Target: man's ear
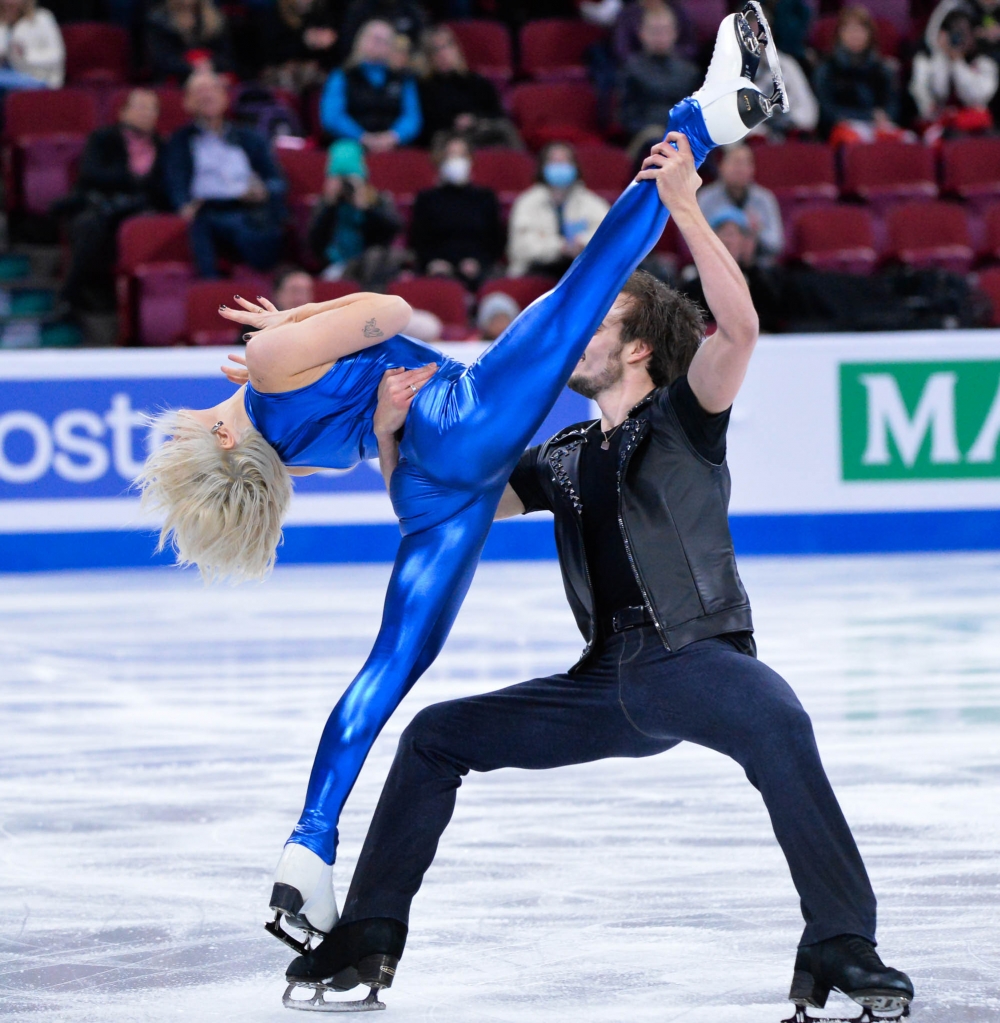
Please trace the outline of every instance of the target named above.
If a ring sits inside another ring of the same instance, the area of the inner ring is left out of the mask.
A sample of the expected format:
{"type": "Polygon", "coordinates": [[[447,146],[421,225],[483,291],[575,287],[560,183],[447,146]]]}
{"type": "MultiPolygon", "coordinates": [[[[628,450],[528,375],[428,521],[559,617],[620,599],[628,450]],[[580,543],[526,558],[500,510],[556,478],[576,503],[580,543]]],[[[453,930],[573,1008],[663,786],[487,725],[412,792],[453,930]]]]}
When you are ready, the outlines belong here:
{"type": "Polygon", "coordinates": [[[231,429],[227,425],[223,425],[216,431],[215,436],[221,448],[225,450],[232,450],[236,445],[238,439],[231,429]]]}
{"type": "Polygon", "coordinates": [[[649,358],[652,354],[653,350],[652,345],[647,341],[643,339],[637,339],[630,344],[626,353],[626,361],[630,364],[638,364],[649,358]]]}

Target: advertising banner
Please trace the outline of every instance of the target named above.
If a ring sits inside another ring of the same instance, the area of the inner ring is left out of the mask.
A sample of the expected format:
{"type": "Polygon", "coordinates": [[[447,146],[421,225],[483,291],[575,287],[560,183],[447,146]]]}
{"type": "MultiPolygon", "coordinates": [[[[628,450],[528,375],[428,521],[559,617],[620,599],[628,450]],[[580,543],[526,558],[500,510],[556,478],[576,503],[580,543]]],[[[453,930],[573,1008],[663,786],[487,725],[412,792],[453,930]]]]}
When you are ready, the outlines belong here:
{"type": "MultiPolygon", "coordinates": [[[[765,337],[760,342],[731,418],[728,459],[733,478],[731,523],[738,552],[770,554],[1000,548],[1000,331],[765,337]]],[[[169,554],[154,555],[156,522],[143,519],[131,483],[152,445],[163,442],[146,427],[146,414],[167,408],[212,406],[233,391],[219,371],[227,349],[0,352],[0,571],[129,566],[169,563],[169,554]]],[[[280,562],[368,561],[392,558],[399,533],[377,466],[363,464],[348,472],[325,472],[295,481],[295,495],[279,557],[280,562]]],[[[493,527],[485,558],[534,558],[555,556],[549,517],[530,516],[493,527]]],[[[595,414],[589,402],[566,390],[535,438],[595,414]]],[[[454,357],[470,362],[482,348],[478,344],[441,345],[454,357]]]]}

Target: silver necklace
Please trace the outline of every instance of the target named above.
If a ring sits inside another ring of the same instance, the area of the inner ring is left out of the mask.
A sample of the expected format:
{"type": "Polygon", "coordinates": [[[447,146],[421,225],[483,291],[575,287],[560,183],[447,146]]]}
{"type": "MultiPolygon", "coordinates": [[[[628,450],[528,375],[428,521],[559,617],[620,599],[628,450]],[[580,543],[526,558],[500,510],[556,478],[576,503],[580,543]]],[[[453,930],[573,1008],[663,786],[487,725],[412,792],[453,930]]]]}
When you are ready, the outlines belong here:
{"type": "Polygon", "coordinates": [[[621,426],[624,424],[621,423],[606,432],[602,430],[603,440],[601,444],[601,449],[605,451],[610,450],[610,440],[621,426]]]}

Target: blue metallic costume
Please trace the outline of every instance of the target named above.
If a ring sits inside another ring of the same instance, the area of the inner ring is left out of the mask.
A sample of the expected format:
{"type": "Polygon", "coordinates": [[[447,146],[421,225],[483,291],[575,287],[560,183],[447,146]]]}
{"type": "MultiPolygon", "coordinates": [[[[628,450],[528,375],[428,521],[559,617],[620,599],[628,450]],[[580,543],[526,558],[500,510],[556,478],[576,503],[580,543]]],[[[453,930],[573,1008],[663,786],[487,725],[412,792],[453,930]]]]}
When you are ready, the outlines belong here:
{"type": "MultiPolygon", "coordinates": [[[[289,841],[302,844],[331,864],[336,853],[338,817],[370,748],[389,716],[441,649],[469,587],[505,484],[517,461],[559,395],[595,331],[627,279],[661,236],[668,216],[651,181],[633,182],[612,207],[594,237],[557,286],[528,307],[472,366],[464,366],[409,338],[398,336],[338,361],[324,377],[309,386],[280,394],[262,394],[247,386],[246,407],[252,421],[288,465],[346,468],[378,453],[371,422],[382,372],[393,366],[413,368],[436,360],[440,368],[413,399],[400,448],[400,461],[391,479],[390,495],[403,535],[388,588],[381,627],[371,654],[332,712],[323,733],[309,781],[305,807],[289,841]]],[[[673,109],[667,130],[685,133],[699,167],[713,146],[698,103],[688,98],[673,109]]]]}

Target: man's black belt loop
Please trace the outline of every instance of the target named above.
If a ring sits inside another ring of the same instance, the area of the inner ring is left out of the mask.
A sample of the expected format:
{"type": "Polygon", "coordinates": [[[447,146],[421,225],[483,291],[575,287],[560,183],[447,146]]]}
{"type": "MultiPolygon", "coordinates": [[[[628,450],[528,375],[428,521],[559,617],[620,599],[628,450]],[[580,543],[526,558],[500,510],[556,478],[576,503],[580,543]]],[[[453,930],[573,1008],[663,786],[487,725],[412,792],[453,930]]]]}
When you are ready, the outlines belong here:
{"type": "Polygon", "coordinates": [[[616,634],[626,630],[648,624],[653,624],[653,618],[646,607],[630,607],[620,610],[611,616],[611,632],[616,634]]]}

